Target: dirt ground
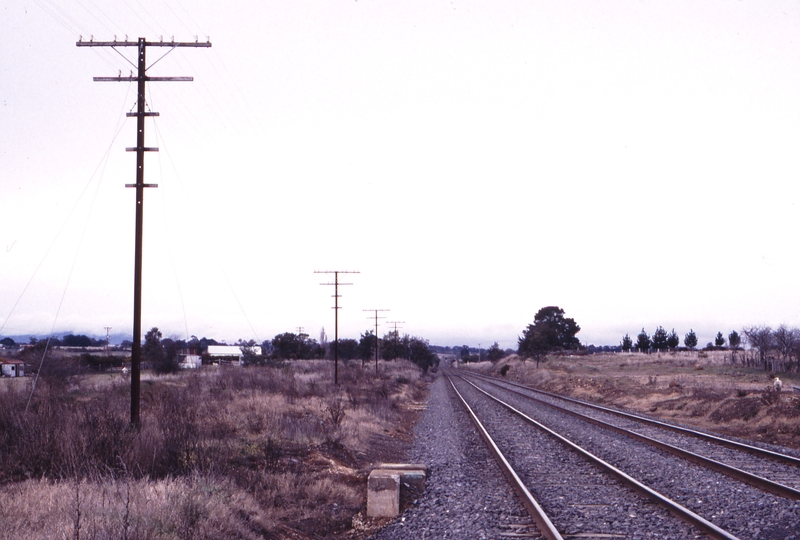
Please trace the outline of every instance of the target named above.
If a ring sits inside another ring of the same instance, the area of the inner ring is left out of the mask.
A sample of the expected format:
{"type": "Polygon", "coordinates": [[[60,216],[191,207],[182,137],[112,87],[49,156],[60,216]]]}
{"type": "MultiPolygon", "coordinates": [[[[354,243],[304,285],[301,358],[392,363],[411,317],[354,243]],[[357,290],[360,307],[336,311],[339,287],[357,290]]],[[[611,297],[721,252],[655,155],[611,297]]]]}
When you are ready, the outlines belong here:
{"type": "Polygon", "coordinates": [[[694,351],[656,354],[623,353],[549,358],[537,367],[533,361],[522,361],[516,354],[495,364],[483,363],[469,366],[498,376],[505,369],[507,379],[588,401],[619,407],[705,430],[758,442],[781,445],[800,450],[800,393],[792,392],[792,386],[800,386],[800,374],[772,373],[731,363],[729,354],[722,351],[706,352],[694,351]],[[777,374],[783,383],[783,392],[771,391],[773,379],[777,374]]]}

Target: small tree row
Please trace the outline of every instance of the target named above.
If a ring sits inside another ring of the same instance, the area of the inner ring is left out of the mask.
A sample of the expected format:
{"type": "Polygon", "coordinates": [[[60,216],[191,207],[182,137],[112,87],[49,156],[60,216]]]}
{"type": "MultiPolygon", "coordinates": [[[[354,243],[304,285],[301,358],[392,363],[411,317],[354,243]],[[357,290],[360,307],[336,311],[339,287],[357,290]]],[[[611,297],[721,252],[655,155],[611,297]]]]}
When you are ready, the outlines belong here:
{"type": "MultiPolygon", "coordinates": [[[[643,327],[634,343],[629,334],[624,335],[620,345],[623,352],[637,351],[647,353],[654,351],[660,352],[677,350],[680,346],[681,340],[674,328],[668,333],[662,326],[658,326],[651,337],[643,327]]],[[[686,349],[692,350],[696,349],[698,342],[697,334],[691,329],[684,335],[683,344],[686,349]]],[[[741,338],[735,330],[728,335],[728,342],[731,348],[735,350],[741,346],[741,338]]],[[[713,345],[709,343],[709,347],[723,348],[727,345],[722,332],[718,332],[713,345]]]]}

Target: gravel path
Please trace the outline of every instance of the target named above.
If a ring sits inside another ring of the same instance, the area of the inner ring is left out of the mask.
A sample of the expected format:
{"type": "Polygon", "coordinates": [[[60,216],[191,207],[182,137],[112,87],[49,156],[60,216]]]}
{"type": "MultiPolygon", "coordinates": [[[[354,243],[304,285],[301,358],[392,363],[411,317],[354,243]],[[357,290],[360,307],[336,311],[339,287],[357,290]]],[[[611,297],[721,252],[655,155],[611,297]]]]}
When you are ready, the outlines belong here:
{"type": "Polygon", "coordinates": [[[432,385],[428,406],[415,429],[415,438],[412,450],[412,462],[426,464],[430,469],[430,476],[423,497],[404,512],[402,516],[373,536],[373,540],[442,539],[479,539],[519,537],[538,538],[538,534],[529,515],[506,481],[494,459],[476,432],[463,407],[458,401],[444,376],[439,376],[432,385]]]}

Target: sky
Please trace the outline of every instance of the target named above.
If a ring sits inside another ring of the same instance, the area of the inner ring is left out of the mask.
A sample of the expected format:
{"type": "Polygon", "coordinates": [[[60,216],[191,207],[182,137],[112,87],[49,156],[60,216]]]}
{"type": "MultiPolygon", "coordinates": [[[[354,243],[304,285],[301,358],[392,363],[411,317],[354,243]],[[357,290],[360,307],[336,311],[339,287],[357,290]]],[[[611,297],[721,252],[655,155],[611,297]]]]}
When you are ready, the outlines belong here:
{"type": "Polygon", "coordinates": [[[265,340],[284,332],[334,335],[333,288],[323,270],[359,271],[341,276],[339,336],[356,338],[374,326],[374,309],[383,309],[379,334],[395,328],[438,344],[512,347],[541,306],[558,305],[580,325],[583,344],[618,344],[624,334],[664,327],[683,335],[693,328],[702,346],[717,334],[752,325],[800,325],[798,227],[800,119],[800,4],[782,1],[452,1],[300,0],[223,2],[175,0],[6,0],[0,19],[0,335],[132,332],[134,211],[135,154],[124,150],[135,145],[135,83],[92,81],[93,76],[129,75],[136,48],[76,48],[81,40],[211,41],[212,48],[147,48],[148,76],[194,76],[193,82],[150,82],[146,106],[161,115],[146,122],[146,144],[160,150],[145,157],[145,182],[160,185],[144,193],[143,329],[158,326],[165,336],[265,340]]]}

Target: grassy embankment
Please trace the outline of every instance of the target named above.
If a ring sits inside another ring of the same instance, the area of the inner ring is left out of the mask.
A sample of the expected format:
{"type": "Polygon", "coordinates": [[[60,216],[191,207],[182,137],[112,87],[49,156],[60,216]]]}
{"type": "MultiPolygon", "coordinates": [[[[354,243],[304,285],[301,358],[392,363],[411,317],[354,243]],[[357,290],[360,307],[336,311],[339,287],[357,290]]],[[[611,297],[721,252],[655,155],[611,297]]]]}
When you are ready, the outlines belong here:
{"type": "Polygon", "coordinates": [[[340,387],[332,385],[331,361],[297,361],[280,368],[210,368],[195,372],[142,380],[142,426],[138,431],[129,427],[129,385],[122,375],[97,375],[40,381],[28,413],[24,412],[32,379],[0,380],[0,538],[117,538],[140,539],[205,538],[289,538],[354,537],[369,524],[364,518],[367,474],[375,462],[403,459],[411,437],[410,430],[428,390],[419,368],[405,361],[381,363],[379,376],[354,364],[340,368],[340,387]]]}
{"type": "Polygon", "coordinates": [[[532,361],[523,362],[514,355],[494,365],[487,363],[476,364],[476,369],[498,374],[504,366],[509,365],[506,377],[517,382],[590,401],[617,406],[718,433],[800,449],[800,394],[792,392],[791,385],[800,386],[800,375],[779,373],[785,389],[779,393],[770,391],[773,374],[759,369],[747,368],[738,363],[732,365],[729,353],[696,351],[654,354],[624,353],[568,357],[552,356],[537,369],[532,361]]]}

